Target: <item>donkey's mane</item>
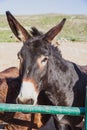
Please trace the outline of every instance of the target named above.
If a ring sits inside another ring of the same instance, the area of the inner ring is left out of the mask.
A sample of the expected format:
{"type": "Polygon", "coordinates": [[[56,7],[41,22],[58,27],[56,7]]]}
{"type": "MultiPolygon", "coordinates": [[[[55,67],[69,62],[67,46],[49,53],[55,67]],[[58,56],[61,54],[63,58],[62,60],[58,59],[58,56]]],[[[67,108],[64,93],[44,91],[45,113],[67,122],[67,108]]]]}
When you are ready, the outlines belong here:
{"type": "Polygon", "coordinates": [[[30,33],[34,36],[39,36],[43,34],[41,31],[40,31],[35,27],[31,27],[30,33]]]}
{"type": "MultiPolygon", "coordinates": [[[[43,32],[39,31],[36,27],[31,27],[30,33],[34,36],[34,37],[43,35],[43,32]]],[[[61,58],[62,56],[61,52],[58,47],[59,46],[54,46],[52,43],[51,47],[54,52],[55,50],[55,54],[60,56],[61,58]]]]}
{"type": "Polygon", "coordinates": [[[54,54],[57,55],[57,56],[62,58],[61,50],[58,48],[58,46],[51,45],[52,50],[56,53],[54,54]]]}
{"type": "Polygon", "coordinates": [[[59,48],[54,46],[55,45],[51,45],[52,52],[53,54],[52,53],[53,57],[53,60],[55,60],[54,63],[59,66],[56,66],[60,68],[60,70],[62,70],[64,72],[66,72],[67,69],[66,60],[62,58],[62,56],[61,52],[59,48]]]}

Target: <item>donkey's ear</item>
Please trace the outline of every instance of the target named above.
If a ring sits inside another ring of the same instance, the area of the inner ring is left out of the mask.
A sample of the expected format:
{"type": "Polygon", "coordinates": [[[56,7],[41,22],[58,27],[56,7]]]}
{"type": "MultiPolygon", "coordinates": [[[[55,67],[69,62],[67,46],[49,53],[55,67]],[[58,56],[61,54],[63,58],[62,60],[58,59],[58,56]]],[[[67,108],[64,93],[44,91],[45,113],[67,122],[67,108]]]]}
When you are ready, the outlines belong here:
{"type": "Polygon", "coordinates": [[[50,42],[54,39],[54,38],[62,29],[66,20],[65,17],[59,24],[55,26],[46,33],[44,35],[44,39],[45,39],[50,42]]]}
{"type": "Polygon", "coordinates": [[[31,37],[25,28],[19,23],[9,11],[7,11],[6,14],[9,25],[11,29],[14,34],[20,41],[25,42],[31,37]]]}

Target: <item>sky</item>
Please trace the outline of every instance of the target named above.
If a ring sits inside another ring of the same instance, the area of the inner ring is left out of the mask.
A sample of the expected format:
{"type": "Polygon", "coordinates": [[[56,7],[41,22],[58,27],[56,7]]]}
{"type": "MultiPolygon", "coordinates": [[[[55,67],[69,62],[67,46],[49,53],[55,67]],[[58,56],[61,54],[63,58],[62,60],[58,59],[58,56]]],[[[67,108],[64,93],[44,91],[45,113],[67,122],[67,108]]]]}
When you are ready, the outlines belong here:
{"type": "Polygon", "coordinates": [[[5,11],[9,10],[12,13],[16,15],[26,15],[30,14],[28,15],[39,14],[53,13],[64,14],[80,14],[87,15],[87,0],[0,0],[0,14],[5,14],[5,11]]]}

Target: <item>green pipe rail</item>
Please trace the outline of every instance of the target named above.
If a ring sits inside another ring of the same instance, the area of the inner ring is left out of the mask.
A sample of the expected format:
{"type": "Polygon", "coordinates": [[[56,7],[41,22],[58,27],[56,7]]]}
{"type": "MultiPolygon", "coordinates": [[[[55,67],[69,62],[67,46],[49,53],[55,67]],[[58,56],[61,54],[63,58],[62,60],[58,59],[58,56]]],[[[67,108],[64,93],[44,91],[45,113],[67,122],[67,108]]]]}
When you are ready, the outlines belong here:
{"type": "Polygon", "coordinates": [[[80,116],[85,114],[85,108],[81,107],[80,108],[76,107],[70,107],[56,106],[46,106],[42,105],[44,106],[40,105],[36,106],[30,105],[14,104],[5,104],[1,103],[0,106],[0,111],[13,112],[17,112],[32,113],[36,113],[51,114],[58,114],[71,115],[80,116]]]}
{"type": "Polygon", "coordinates": [[[86,96],[85,107],[72,107],[58,106],[52,106],[38,105],[37,106],[31,105],[14,104],[0,103],[0,111],[3,112],[1,111],[10,112],[17,112],[32,113],[36,113],[51,114],[60,114],[69,115],[76,116],[80,116],[84,115],[85,117],[85,121],[84,130],[87,130],[87,87],[86,90],[86,96]]]}

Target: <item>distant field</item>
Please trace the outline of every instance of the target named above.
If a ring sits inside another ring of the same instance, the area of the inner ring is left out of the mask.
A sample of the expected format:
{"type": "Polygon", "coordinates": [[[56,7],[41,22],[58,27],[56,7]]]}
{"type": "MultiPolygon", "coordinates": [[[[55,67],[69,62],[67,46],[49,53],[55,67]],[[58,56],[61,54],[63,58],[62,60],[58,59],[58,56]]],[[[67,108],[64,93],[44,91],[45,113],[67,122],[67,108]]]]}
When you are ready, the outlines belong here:
{"type": "MultiPolygon", "coordinates": [[[[51,28],[53,26],[54,26],[62,20],[62,18],[67,18],[66,24],[65,25],[63,29],[60,34],[61,35],[58,35],[57,39],[59,39],[64,38],[64,39],[72,41],[87,42],[87,16],[79,15],[65,15],[51,14],[47,14],[45,15],[41,15],[25,16],[16,16],[16,17],[24,27],[25,27],[28,31],[30,27],[34,26],[38,28],[40,30],[44,32],[45,32],[51,28]]],[[[0,15],[0,42],[15,42],[16,40],[11,31],[8,25],[6,18],[6,16],[0,15]]]]}

